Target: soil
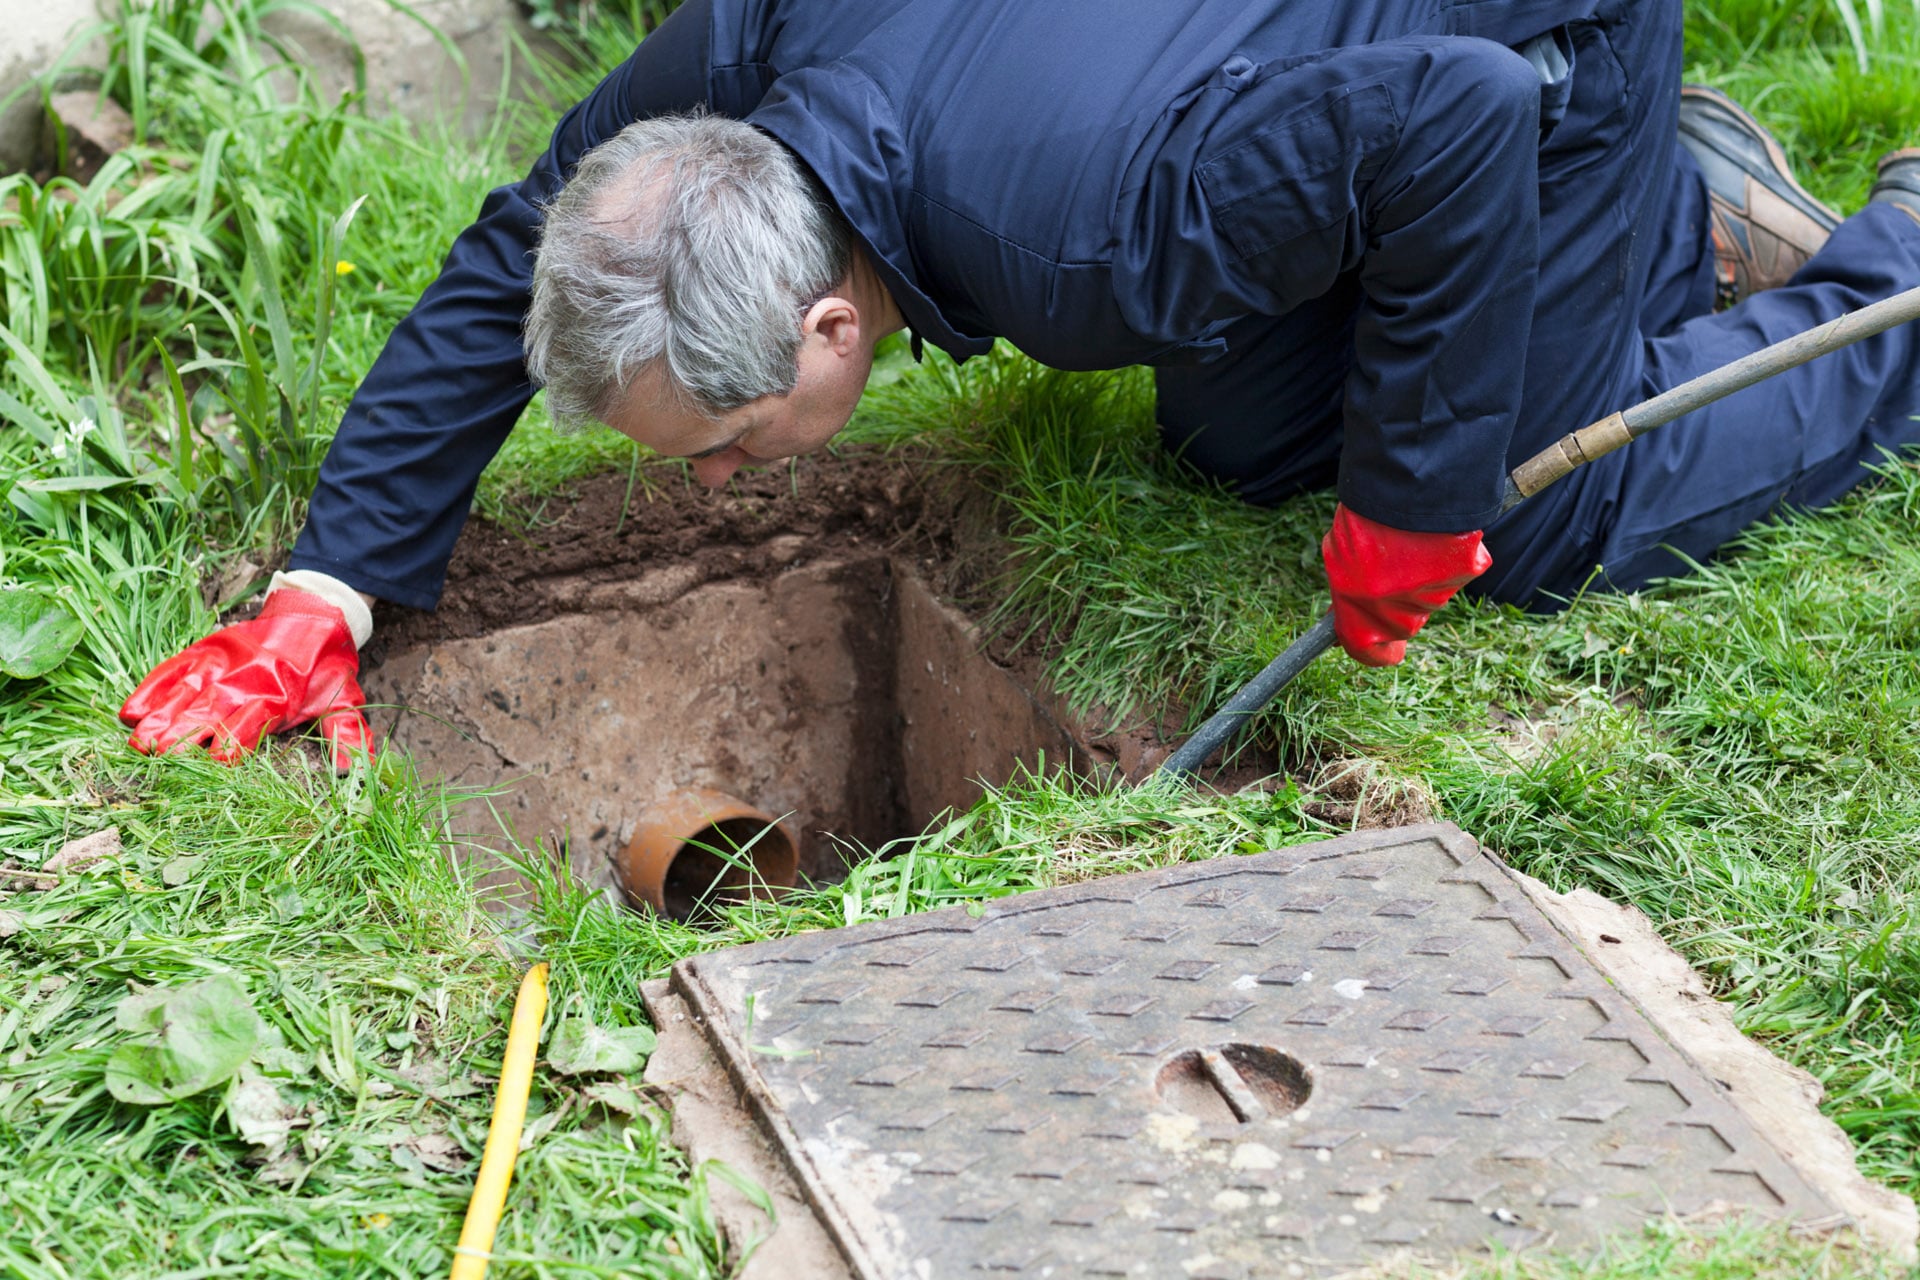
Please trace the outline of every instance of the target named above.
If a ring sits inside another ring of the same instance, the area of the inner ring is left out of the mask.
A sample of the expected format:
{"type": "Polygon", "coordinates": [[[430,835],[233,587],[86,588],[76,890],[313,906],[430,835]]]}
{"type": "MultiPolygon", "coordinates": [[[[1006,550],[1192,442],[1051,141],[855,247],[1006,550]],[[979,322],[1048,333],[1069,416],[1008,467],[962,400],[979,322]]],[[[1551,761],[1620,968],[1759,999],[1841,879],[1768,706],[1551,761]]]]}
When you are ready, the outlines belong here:
{"type": "MultiPolygon", "coordinates": [[[[809,562],[884,554],[905,563],[942,598],[966,608],[989,603],[1006,555],[992,499],[966,481],[965,473],[908,448],[884,451],[856,448],[810,455],[740,476],[724,490],[709,491],[661,466],[630,487],[625,473],[604,473],[571,484],[522,528],[472,518],[455,549],[440,606],[431,613],[383,603],[375,608],[375,635],[362,655],[364,669],[375,670],[390,654],[571,614],[592,614],[652,607],[706,584],[732,582],[760,585],[809,562]]],[[[1088,716],[1075,717],[1044,692],[1045,654],[1032,642],[1016,648],[989,634],[983,651],[995,664],[1048,700],[1050,712],[1071,726],[1094,766],[1113,768],[1129,782],[1147,777],[1180,740],[1185,708],[1171,707],[1118,726],[1097,707],[1088,716]]],[[[1270,749],[1243,747],[1229,770],[1215,770],[1205,780],[1220,791],[1232,791],[1276,777],[1282,766],[1270,749]]],[[[1373,825],[1387,815],[1362,804],[1358,825],[1373,825]]]]}
{"type": "Polygon", "coordinates": [[[522,530],[473,518],[456,546],[439,606],[431,613],[383,603],[375,608],[375,637],[364,655],[369,665],[377,665],[385,652],[433,641],[468,638],[569,613],[594,612],[635,603],[632,591],[613,590],[655,573],[672,572],[655,590],[679,594],[704,583],[732,580],[763,583],[804,559],[889,552],[932,566],[951,558],[953,497],[929,484],[930,467],[908,451],[849,450],[839,454],[819,453],[737,477],[725,490],[709,491],[660,467],[631,487],[624,473],[607,473],[578,481],[544,507],[537,522],[522,530]]]}
{"type": "MultiPolygon", "coordinates": [[[[574,481],[517,523],[471,518],[457,543],[437,610],[427,611],[381,602],[374,607],[375,633],[361,655],[364,684],[396,655],[569,615],[612,614],[655,607],[707,584],[736,583],[763,588],[781,574],[810,564],[883,557],[906,567],[942,600],[977,619],[991,606],[1008,561],[995,500],[968,481],[967,473],[910,448],[885,451],[855,447],[807,456],[738,477],[723,491],[709,491],[661,466],[631,485],[626,473],[610,472],[574,481]]],[[[1070,730],[1085,764],[1139,783],[1182,741],[1187,708],[1172,704],[1119,723],[1101,707],[1076,716],[1045,686],[1046,653],[1037,640],[1011,644],[1007,637],[1027,632],[1016,623],[979,639],[978,652],[1044,705],[1045,714],[1070,730]]],[[[1265,744],[1242,744],[1229,768],[1213,765],[1201,782],[1220,793],[1273,788],[1291,774],[1310,792],[1344,770],[1318,758],[1284,762],[1265,744]]],[[[1350,827],[1389,826],[1426,816],[1423,797],[1343,794],[1337,785],[1315,816],[1350,827]]],[[[210,608],[259,586],[274,565],[240,559],[201,584],[210,608]]],[[[222,615],[230,623],[255,615],[260,600],[255,594],[222,615]]],[[[327,763],[315,748],[315,768],[327,763]]]]}
{"type": "MultiPolygon", "coordinates": [[[[376,735],[411,754],[427,776],[492,795],[456,804],[456,831],[480,849],[504,832],[564,854],[585,883],[614,885],[636,820],[682,788],[704,788],[738,796],[792,824],[799,837],[801,876],[816,883],[839,878],[858,849],[879,850],[1040,760],[1129,784],[1148,778],[1181,739],[1186,707],[1154,707],[1119,725],[1101,709],[1075,716],[1046,685],[1042,647],[997,642],[977,626],[1009,564],[994,501],[958,469],[911,450],[848,450],[799,458],[710,492],[663,465],[633,481],[620,471],[578,480],[513,524],[472,518],[457,545],[437,611],[377,606],[375,635],[362,654],[362,681],[376,735]]],[[[1313,755],[1283,763],[1265,746],[1240,746],[1231,765],[1200,780],[1218,793],[1282,787],[1290,774],[1308,794],[1308,815],[1347,829],[1402,825],[1431,813],[1426,794],[1362,761],[1313,755]]],[[[501,871],[486,882],[512,892],[518,876],[501,871]]]]}
{"type": "Polygon", "coordinates": [[[850,848],[876,849],[977,798],[981,782],[1001,784],[1024,764],[1102,759],[1029,680],[993,661],[971,621],[944,601],[965,586],[966,566],[1000,562],[980,497],[957,483],[962,473],[904,453],[855,452],[804,458],[711,493],[660,467],[629,500],[626,474],[582,480],[518,528],[476,518],[462,534],[438,611],[379,608],[361,674],[376,735],[411,753],[427,777],[495,790],[490,800],[465,804],[455,830],[490,848],[500,828],[564,853],[585,883],[619,882],[624,849],[640,818],[690,787],[734,795],[792,824],[805,879],[838,879],[850,848]]]}

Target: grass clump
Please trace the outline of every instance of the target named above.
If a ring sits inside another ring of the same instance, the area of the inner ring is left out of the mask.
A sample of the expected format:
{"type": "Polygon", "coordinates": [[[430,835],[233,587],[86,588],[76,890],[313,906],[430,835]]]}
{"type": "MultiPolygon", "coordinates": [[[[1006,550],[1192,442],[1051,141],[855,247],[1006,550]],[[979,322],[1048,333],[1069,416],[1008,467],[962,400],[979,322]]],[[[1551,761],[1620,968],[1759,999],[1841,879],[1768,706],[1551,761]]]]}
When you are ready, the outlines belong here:
{"type": "Polygon", "coordinates": [[[1910,6],[1835,0],[1824,4],[1793,0],[1719,0],[1686,6],[1687,78],[1720,87],[1749,109],[1779,138],[1807,189],[1845,215],[1858,209],[1867,197],[1877,159],[1888,150],[1920,144],[1920,12],[1910,6]]]}
{"type": "MultiPolygon", "coordinates": [[[[119,830],[125,853],[39,893],[13,895],[4,916],[9,975],[0,994],[0,1138],[8,1149],[0,1267],[21,1277],[188,1274],[413,1275],[444,1271],[485,1130],[515,968],[498,932],[440,848],[438,802],[394,765],[338,781],[286,754],[231,770],[193,759],[123,761],[111,772],[75,767],[51,795],[15,790],[0,807],[0,848],[27,855],[109,822],[119,830]],[[258,1048],[232,1078],[162,1106],[129,1105],[109,1092],[114,1058],[133,1038],[117,1014],[132,993],[172,991],[213,974],[231,978],[261,1022],[258,1048]]],[[[657,1276],[712,1275],[719,1249],[697,1177],[666,1143],[663,1117],[647,1108],[626,1116],[589,1101],[577,1082],[546,1075],[534,1099],[534,1130],[555,1133],[521,1162],[520,1193],[542,1210],[511,1217],[499,1249],[539,1274],[596,1274],[618,1266],[657,1276]]],[[[578,1004],[580,990],[563,975],[558,998],[578,1004]]]]}
{"type": "Polygon", "coordinates": [[[1402,1260],[1353,1273],[1351,1280],[1575,1280],[1744,1280],[1749,1277],[1794,1277],[1798,1280],[1879,1280],[1905,1274],[1908,1270],[1848,1244],[1798,1238],[1778,1227],[1739,1219],[1722,1222],[1655,1221],[1641,1235],[1610,1240],[1588,1257],[1559,1253],[1508,1255],[1445,1266],[1402,1260]]]}
{"type": "MultiPolygon", "coordinates": [[[[66,646],[32,676],[0,678],[0,1272],[23,1277],[190,1275],[422,1275],[446,1270],[485,1132],[520,952],[539,924],[491,917],[448,857],[445,800],[394,758],[337,781],[295,741],[230,770],[194,756],[149,760],[127,751],[112,712],[148,668],[217,624],[200,586],[225,559],[275,556],[294,526],[340,406],[490,186],[513,178],[508,120],[479,142],[454,144],[316,97],[295,64],[267,59],[256,31],[261,5],[161,1],[108,9],[109,91],[129,101],[145,137],[86,186],[10,177],[0,213],[0,511],[0,592],[56,610],[66,646]],[[123,852],[80,871],[42,872],[70,839],[113,828],[123,852]],[[137,1009],[191,991],[218,994],[214,1013],[147,1028],[137,1009]],[[157,1097],[113,1085],[141,1062],[157,1097]]],[[[496,1274],[710,1276],[723,1270],[705,1182],[666,1142],[666,1119],[620,1079],[542,1076],[496,1274]]],[[[591,988],[562,964],[554,975],[555,1008],[627,1026],[640,1021],[633,991],[591,988]]]]}

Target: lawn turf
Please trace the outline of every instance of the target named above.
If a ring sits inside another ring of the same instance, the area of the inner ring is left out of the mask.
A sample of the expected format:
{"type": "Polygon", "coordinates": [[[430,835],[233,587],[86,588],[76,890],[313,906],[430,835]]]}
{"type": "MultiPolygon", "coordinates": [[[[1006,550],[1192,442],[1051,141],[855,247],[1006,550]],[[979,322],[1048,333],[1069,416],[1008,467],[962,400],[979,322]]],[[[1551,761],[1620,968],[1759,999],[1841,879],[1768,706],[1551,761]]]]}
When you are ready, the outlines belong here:
{"type": "MultiPolygon", "coordinates": [[[[504,921],[480,909],[443,853],[444,799],[394,756],[337,781],[283,743],[231,771],[192,756],[154,761],[123,747],[112,713],[132,682],[213,624],[202,582],[284,547],[339,406],[489,187],[513,177],[537,124],[507,114],[476,144],[260,92],[251,4],[210,35],[184,0],[128,8],[114,20],[119,94],[133,105],[146,104],[149,150],[68,202],[15,179],[0,217],[3,585],[64,603],[83,629],[72,656],[43,678],[0,679],[0,856],[37,868],[64,841],[112,825],[126,853],[88,872],[0,896],[0,1273],[24,1276],[421,1275],[451,1258],[518,969],[535,954],[554,964],[554,1018],[640,1026],[635,983],[698,949],[973,900],[1122,869],[1250,851],[1329,832],[1298,788],[1228,798],[1020,780],[836,887],[738,911],[702,931],[610,910],[535,851],[538,906],[504,921]],[[233,975],[259,1022],[259,1051],[215,1087],[155,1106],[114,1101],[107,1066],[140,1032],[115,1022],[130,994],[233,975]],[[140,103],[130,93],[136,49],[147,67],[140,103]]],[[[1748,1030],[1826,1083],[1829,1111],[1874,1174],[1911,1193],[1920,1149],[1912,849],[1919,820],[1920,469],[1891,459],[1883,479],[1838,510],[1755,532],[1716,567],[1633,597],[1590,595],[1549,619],[1453,605],[1424,633],[1402,668],[1365,673],[1335,658],[1310,671],[1263,722],[1261,732],[1303,769],[1318,760],[1363,760],[1379,784],[1417,788],[1431,807],[1558,888],[1588,886],[1636,904],[1707,974],[1748,1030]]],[[[930,440],[999,498],[1013,555],[998,620],[1044,654],[1070,698],[1123,720],[1171,702],[1199,714],[1256,669],[1321,606],[1315,546],[1330,500],[1310,497],[1276,513],[1249,510],[1180,478],[1153,448],[1146,378],[1040,371],[1009,353],[960,367],[933,358],[870,395],[853,437],[930,440]]],[[[696,1171],[663,1141],[664,1121],[630,1075],[542,1073],[501,1244],[500,1275],[719,1275],[718,1246],[696,1171]]],[[[1883,146],[1920,139],[1914,14],[1855,14],[1868,58],[1863,72],[1840,5],[1778,0],[1694,6],[1689,73],[1727,87],[1778,129],[1818,194],[1852,208],[1883,146]]],[[[1598,1258],[1494,1261],[1447,1273],[1503,1276],[1806,1275],[1872,1272],[1872,1260],[1772,1231],[1716,1237],[1661,1225],[1598,1258]]],[[[482,483],[482,512],[533,526],[574,476],[627,467],[643,496],[653,467],[617,436],[554,436],[531,414],[482,483]]],[[[605,65],[629,37],[597,26],[586,38],[605,65]]],[[[577,92],[590,73],[557,73],[549,92],[577,92]]]]}

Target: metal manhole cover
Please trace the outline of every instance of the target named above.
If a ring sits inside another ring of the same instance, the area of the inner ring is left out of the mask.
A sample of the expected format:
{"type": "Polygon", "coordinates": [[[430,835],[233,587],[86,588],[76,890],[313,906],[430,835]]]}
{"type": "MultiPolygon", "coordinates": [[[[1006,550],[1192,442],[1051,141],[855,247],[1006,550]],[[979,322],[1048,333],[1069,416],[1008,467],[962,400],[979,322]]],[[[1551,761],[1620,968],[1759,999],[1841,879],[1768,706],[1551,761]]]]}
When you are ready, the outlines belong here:
{"type": "Polygon", "coordinates": [[[1639,1226],[1650,1214],[1732,1206],[1795,1219],[1834,1219],[1834,1211],[1632,1004],[1612,988],[1469,836],[1436,824],[1005,898],[976,916],[959,909],[714,952],[676,965],[673,982],[859,1276],[925,1279],[979,1275],[1263,1277],[1334,1271],[1398,1247],[1443,1252],[1486,1245],[1578,1244],[1639,1226]]]}

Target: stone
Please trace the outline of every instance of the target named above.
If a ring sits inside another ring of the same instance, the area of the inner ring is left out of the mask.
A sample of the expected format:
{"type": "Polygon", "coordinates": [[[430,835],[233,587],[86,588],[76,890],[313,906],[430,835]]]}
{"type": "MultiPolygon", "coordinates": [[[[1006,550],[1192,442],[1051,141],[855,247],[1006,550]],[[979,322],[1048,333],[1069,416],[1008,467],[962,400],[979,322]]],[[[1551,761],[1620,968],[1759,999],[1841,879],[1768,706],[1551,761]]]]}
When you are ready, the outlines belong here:
{"type": "Polygon", "coordinates": [[[56,853],[49,858],[41,868],[43,872],[69,874],[84,871],[100,862],[118,862],[122,853],[121,836],[118,827],[109,827],[80,838],[66,841],[56,853]]]}
{"type": "Polygon", "coordinates": [[[131,115],[115,101],[94,91],[82,90],[55,94],[49,100],[40,153],[62,173],[84,186],[90,183],[109,158],[134,142],[135,126],[131,115]],[[60,163],[62,155],[61,136],[64,134],[64,163],[60,163]]]}
{"type": "MultiPolygon", "coordinates": [[[[78,28],[97,19],[94,0],[38,0],[9,7],[6,23],[0,25],[0,101],[7,104],[0,108],[0,174],[33,167],[42,137],[43,103],[31,80],[50,69],[78,28]]],[[[105,50],[97,40],[79,58],[82,65],[97,65],[105,50]]]]}
{"type": "Polygon", "coordinates": [[[533,86],[524,60],[515,56],[515,41],[551,56],[557,46],[530,26],[517,0],[416,0],[404,10],[383,0],[320,0],[353,36],[350,43],[336,26],[290,8],[265,17],[262,27],[294,48],[326,100],[335,100],[355,87],[355,43],[364,61],[368,113],[378,116],[396,114],[420,124],[443,123],[465,137],[482,133],[498,109],[502,74],[511,58],[510,91],[520,96],[533,86]]]}
{"type": "MultiPolygon", "coordinates": [[[[513,95],[526,98],[535,87],[522,58],[515,57],[516,43],[553,56],[559,46],[530,26],[518,0],[417,0],[403,7],[382,0],[315,0],[339,25],[291,8],[267,15],[262,24],[267,33],[285,42],[329,102],[356,88],[356,63],[364,67],[368,113],[378,116],[396,113],[419,123],[442,122],[466,137],[485,131],[497,110],[504,72],[513,63],[507,82],[513,95]]],[[[5,24],[0,24],[0,102],[21,90],[0,112],[0,173],[27,170],[53,160],[43,145],[46,129],[42,100],[31,81],[51,69],[79,30],[98,19],[94,0],[39,0],[10,6],[5,24]]],[[[100,67],[106,50],[96,37],[64,64],[61,81],[100,67]]]]}

